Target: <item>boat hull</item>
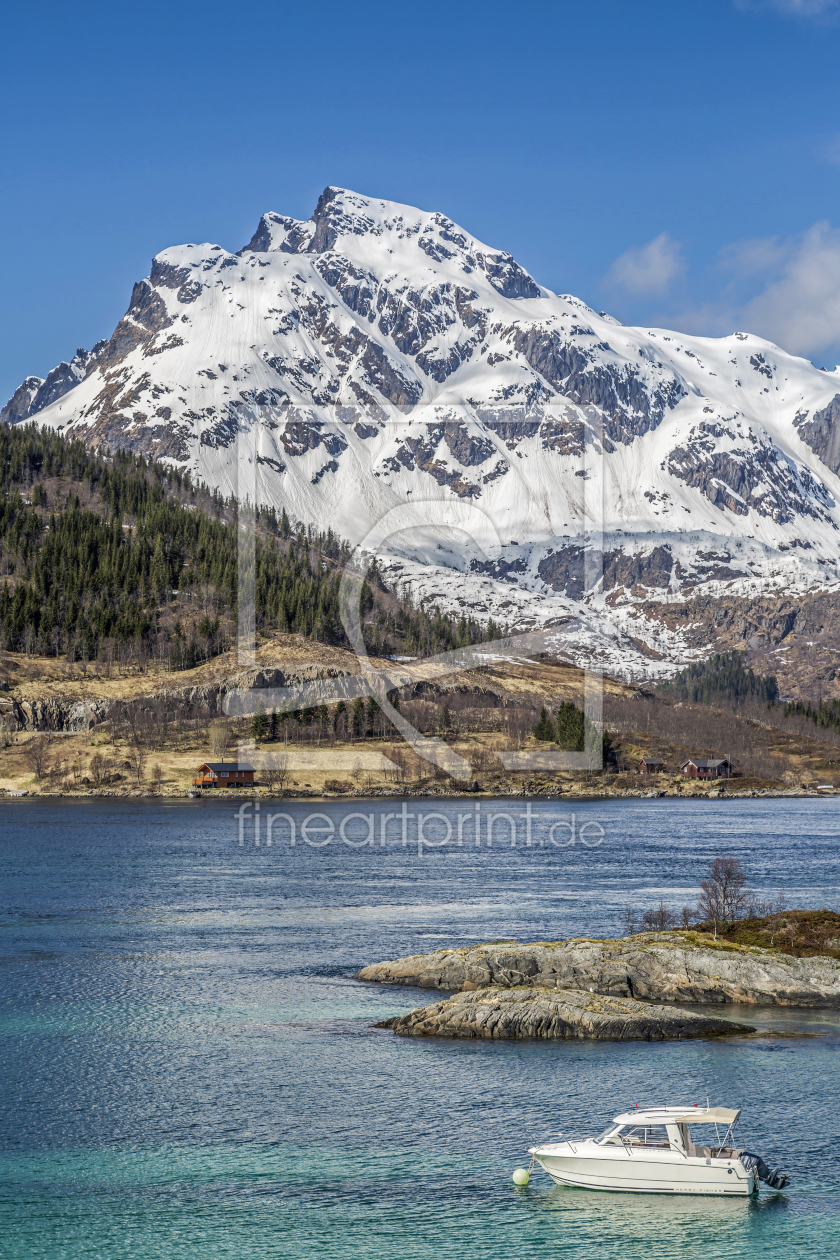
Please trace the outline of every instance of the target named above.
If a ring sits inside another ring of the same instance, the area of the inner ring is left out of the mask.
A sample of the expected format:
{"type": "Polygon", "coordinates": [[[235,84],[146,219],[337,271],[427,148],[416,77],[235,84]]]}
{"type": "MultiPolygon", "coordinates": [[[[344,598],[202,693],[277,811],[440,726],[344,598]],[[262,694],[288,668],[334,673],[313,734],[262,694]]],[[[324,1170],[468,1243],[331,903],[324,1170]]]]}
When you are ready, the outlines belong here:
{"type": "Polygon", "coordinates": [[[756,1192],[758,1187],[754,1172],[745,1170],[738,1160],[708,1162],[701,1159],[676,1160],[636,1154],[615,1158],[588,1157],[582,1154],[552,1154],[533,1151],[534,1157],[556,1184],[588,1189],[633,1193],[715,1195],[725,1197],[745,1197],[756,1192]]]}

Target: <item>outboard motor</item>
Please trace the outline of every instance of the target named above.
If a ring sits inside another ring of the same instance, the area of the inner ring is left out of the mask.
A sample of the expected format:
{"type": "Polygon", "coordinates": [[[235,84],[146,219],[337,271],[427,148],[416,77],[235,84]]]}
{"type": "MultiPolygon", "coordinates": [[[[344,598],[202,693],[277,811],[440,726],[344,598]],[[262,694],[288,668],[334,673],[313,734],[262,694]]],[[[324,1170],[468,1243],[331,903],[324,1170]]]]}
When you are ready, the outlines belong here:
{"type": "Polygon", "coordinates": [[[742,1164],[747,1170],[755,1169],[760,1180],[771,1188],[778,1190],[784,1189],[790,1182],[787,1175],[777,1168],[771,1170],[762,1158],[758,1155],[744,1150],[739,1157],[742,1164]]]}

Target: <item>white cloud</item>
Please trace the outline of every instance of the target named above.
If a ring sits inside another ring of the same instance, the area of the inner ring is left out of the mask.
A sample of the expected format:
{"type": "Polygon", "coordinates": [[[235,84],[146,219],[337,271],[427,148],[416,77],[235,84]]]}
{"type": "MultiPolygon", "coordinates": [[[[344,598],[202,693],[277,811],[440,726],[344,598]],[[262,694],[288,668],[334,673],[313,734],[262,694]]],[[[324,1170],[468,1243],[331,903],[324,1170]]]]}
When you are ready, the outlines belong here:
{"type": "Polygon", "coordinates": [[[742,308],[742,320],[744,326],[774,341],[791,352],[809,354],[840,344],[840,231],[824,221],[815,224],[801,237],[785,242],[785,256],[780,273],[742,308]]]}
{"type": "Polygon", "coordinates": [[[783,262],[787,255],[787,250],[778,237],[749,239],[734,242],[722,248],[718,257],[720,266],[726,271],[739,278],[754,277],[775,269],[783,262]]]}
{"type": "Polygon", "coordinates": [[[604,280],[609,286],[620,288],[629,293],[661,295],[667,292],[674,280],[682,273],[684,265],[680,245],[667,232],[663,232],[644,246],[626,251],[613,262],[604,280]]]}
{"type": "Polygon", "coordinates": [[[721,249],[718,258],[719,267],[727,278],[717,296],[684,310],[658,313],[662,324],[699,335],[729,335],[738,328],[763,336],[792,353],[809,357],[840,352],[840,231],[825,221],[816,223],[801,235],[737,241],[721,249]]]}
{"type": "Polygon", "coordinates": [[[736,7],[742,10],[752,10],[771,9],[784,14],[807,17],[816,17],[828,14],[837,9],[840,0],[735,0],[736,7]]]}
{"type": "Polygon", "coordinates": [[[837,7],[838,0],[770,0],[772,7],[780,11],[796,15],[809,16],[819,15],[837,7]]]}

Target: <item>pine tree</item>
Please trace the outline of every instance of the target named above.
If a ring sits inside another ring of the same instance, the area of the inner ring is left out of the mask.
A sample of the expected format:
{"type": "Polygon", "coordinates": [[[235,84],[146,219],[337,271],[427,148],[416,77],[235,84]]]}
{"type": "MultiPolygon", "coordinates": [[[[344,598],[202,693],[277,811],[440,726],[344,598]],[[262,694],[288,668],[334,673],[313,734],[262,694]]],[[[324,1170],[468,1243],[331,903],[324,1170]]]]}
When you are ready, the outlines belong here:
{"type": "Polygon", "coordinates": [[[260,702],[252,719],[251,726],[251,735],[255,741],[259,742],[263,740],[268,732],[269,728],[269,720],[266,714],[263,704],[260,702]]]}
{"type": "Polygon", "coordinates": [[[585,724],[583,711],[571,702],[562,702],[557,714],[555,733],[555,740],[561,748],[571,751],[584,751],[585,724]]]}
{"type": "Polygon", "coordinates": [[[346,703],[343,700],[338,702],[335,709],[333,721],[334,725],[334,731],[337,733],[340,721],[346,715],[347,707],[346,703]]]}
{"type": "Polygon", "coordinates": [[[533,733],[538,740],[547,741],[553,741],[555,737],[555,731],[553,722],[543,705],[540,712],[540,716],[533,733]]]}

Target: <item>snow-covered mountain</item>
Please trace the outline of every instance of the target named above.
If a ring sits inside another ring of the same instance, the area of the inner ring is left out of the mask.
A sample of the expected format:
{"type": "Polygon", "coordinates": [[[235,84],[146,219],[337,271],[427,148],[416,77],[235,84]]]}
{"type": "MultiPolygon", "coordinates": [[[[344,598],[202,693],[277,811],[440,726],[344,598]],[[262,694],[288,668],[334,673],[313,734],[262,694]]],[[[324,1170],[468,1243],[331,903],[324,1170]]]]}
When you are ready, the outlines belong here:
{"type": "Polygon", "coordinates": [[[157,255],[110,339],[54,369],[44,381],[28,376],[1,414],[12,423],[30,418],[97,443],[138,449],[189,468],[211,486],[285,507],[291,517],[333,529],[385,557],[390,572],[451,608],[470,607],[522,627],[548,626],[572,654],[636,674],[670,668],[682,655],[679,639],[639,614],[640,601],[694,595],[796,593],[840,582],[840,369],[830,373],[744,332],[720,340],[625,326],[576,299],[544,289],[508,254],[483,245],[443,215],[327,187],[308,222],[265,213],[250,243],[236,253],[208,244],[173,247],[157,255]]]}

